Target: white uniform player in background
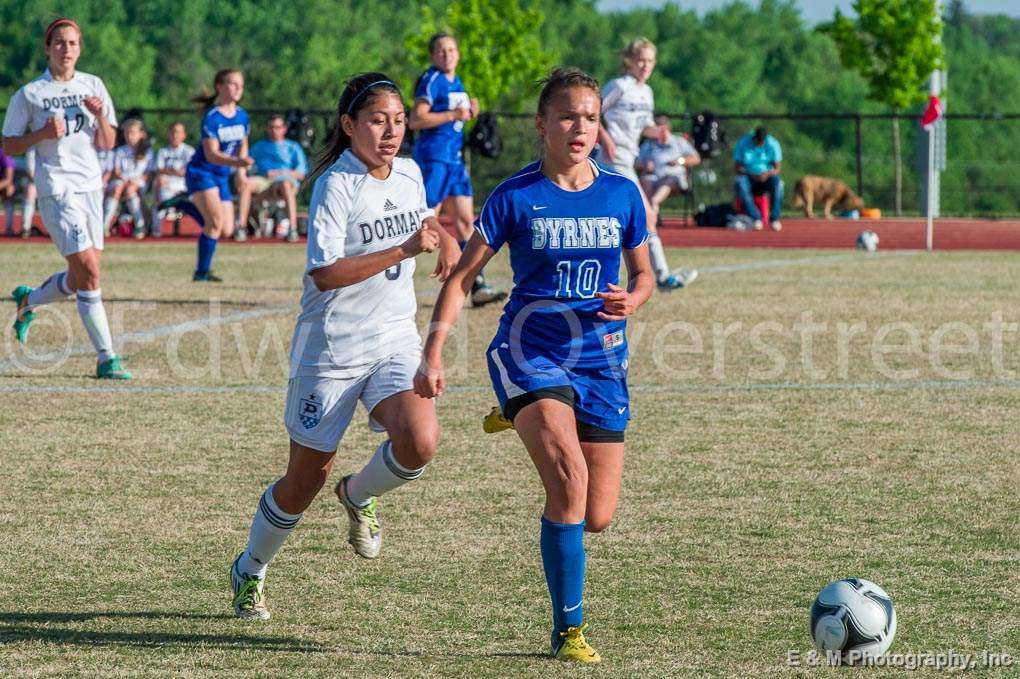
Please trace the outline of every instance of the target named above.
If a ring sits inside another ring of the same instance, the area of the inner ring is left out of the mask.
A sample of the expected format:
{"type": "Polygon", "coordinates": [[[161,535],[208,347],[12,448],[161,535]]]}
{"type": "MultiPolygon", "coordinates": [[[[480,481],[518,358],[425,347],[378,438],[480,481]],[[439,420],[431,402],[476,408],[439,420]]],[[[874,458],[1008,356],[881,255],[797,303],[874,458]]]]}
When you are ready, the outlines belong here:
{"type": "Polygon", "coordinates": [[[185,172],[188,164],[195,152],[195,148],[185,142],[187,135],[186,126],[177,120],[168,127],[168,145],[157,150],[150,170],[155,196],[156,204],[153,208],[151,231],[153,237],[161,237],[161,224],[172,208],[159,209],[159,205],[165,201],[186,192],[185,172]]]}
{"type": "Polygon", "coordinates": [[[599,133],[599,162],[633,180],[638,187],[645,205],[649,238],[649,248],[658,288],[665,291],[683,287],[697,278],[697,270],[671,272],[657,231],[658,214],[652,207],[634,170],[642,138],[651,138],[666,142],[669,128],[654,124],[654,95],[647,81],[653,72],[656,61],[656,46],[642,37],[631,42],[624,51],[624,75],[608,82],[602,89],[602,116],[604,124],[599,133]]]}
{"type": "Polygon", "coordinates": [[[149,181],[149,169],[153,161],[153,155],[144,125],[140,119],[132,118],[123,123],[122,132],[125,143],[114,150],[112,160],[112,174],[107,187],[107,195],[104,206],[104,221],[107,232],[111,230],[116,219],[121,201],[129,208],[133,222],[133,237],[141,239],[145,234],[144,216],[141,202],[149,181]]]}
{"type": "Polygon", "coordinates": [[[18,308],[14,327],[19,341],[24,342],[36,307],[76,294],[78,311],[98,358],[96,374],[99,378],[130,379],[115,353],[100,289],[100,258],[103,247],[102,192],[102,173],[95,148],[108,149],[114,146],[116,118],[113,104],[104,84],[98,77],[74,70],[82,48],[82,32],[74,20],[63,18],[51,23],[44,33],[44,45],[50,67],[43,74],[17,91],[8,105],[3,127],[3,149],[10,155],[20,155],[33,147],[36,153],[35,178],[38,190],[40,212],[49,235],[68,264],[67,270],[53,274],[39,287],[19,286],[12,293],[18,308]]]}
{"type": "Polygon", "coordinates": [[[399,89],[382,73],[366,73],[349,80],[338,102],[338,121],[313,174],[317,176],[310,203],[307,260],[300,314],[294,333],[285,420],[290,440],[290,456],[286,474],[264,491],[252,522],[247,546],[230,567],[235,615],[244,618],[269,619],[263,595],[263,582],[268,565],[328,477],[339,444],[361,400],[369,414],[371,429],[388,434],[367,464],[357,473],[343,477],[335,490],[349,517],[349,541],[360,556],[375,559],[382,545],[375,498],[421,476],[436,450],[439,429],[434,402],[413,394],[413,379],[420,363],[421,341],[415,322],[416,304],[413,282],[416,254],[441,249],[434,275],[444,280],[460,257],[457,242],[444,231],[428,206],[421,172],[415,161],[396,157],[405,131],[405,112],[399,89]]]}

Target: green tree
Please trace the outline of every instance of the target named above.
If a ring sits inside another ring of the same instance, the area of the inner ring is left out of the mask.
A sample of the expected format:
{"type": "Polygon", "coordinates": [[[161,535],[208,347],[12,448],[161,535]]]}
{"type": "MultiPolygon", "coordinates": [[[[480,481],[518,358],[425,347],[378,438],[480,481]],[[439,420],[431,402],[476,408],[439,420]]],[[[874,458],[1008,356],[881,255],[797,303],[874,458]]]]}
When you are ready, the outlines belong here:
{"type": "MultiPolygon", "coordinates": [[[[943,67],[942,23],[936,0],[855,0],[853,7],[859,16],[856,21],[846,17],[837,9],[833,21],[822,28],[838,45],[842,65],[859,73],[868,84],[870,98],[885,104],[898,111],[924,100],[923,83],[933,71],[943,67]]],[[[898,118],[893,118],[893,134],[896,187],[895,210],[897,215],[902,214],[902,176],[898,118]]]]}
{"type": "Polygon", "coordinates": [[[421,8],[421,22],[417,31],[408,36],[406,43],[408,52],[422,64],[429,63],[427,44],[430,36],[443,29],[457,37],[461,57],[458,72],[468,92],[478,99],[483,109],[520,110],[524,101],[528,99],[535,82],[547,72],[555,57],[553,53],[543,48],[538,36],[545,16],[536,5],[522,6],[518,0],[452,0],[443,16],[439,18],[429,5],[421,8]]]}

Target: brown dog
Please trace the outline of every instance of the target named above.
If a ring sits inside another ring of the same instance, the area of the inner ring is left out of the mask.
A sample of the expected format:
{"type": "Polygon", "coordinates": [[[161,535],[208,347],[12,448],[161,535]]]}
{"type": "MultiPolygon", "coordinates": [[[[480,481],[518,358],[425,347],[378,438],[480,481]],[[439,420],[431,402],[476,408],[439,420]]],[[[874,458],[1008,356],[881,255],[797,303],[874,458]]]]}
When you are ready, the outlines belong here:
{"type": "Polygon", "coordinates": [[[863,208],[863,201],[842,181],[821,176],[807,175],[800,179],[795,186],[794,207],[803,207],[806,217],[814,217],[813,208],[816,203],[824,205],[824,218],[831,219],[832,205],[838,205],[843,210],[859,210],[863,208]]]}

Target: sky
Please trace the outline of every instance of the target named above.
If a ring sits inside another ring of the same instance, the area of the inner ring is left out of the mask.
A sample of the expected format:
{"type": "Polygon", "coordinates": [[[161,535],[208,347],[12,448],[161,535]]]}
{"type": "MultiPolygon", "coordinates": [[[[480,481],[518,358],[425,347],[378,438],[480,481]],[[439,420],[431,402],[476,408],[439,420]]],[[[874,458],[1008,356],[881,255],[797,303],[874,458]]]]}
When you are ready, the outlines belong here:
{"type": "MultiPolygon", "coordinates": [[[[700,13],[728,4],[734,0],[598,0],[598,5],[601,10],[623,10],[636,7],[661,7],[669,1],[680,6],[684,9],[694,9],[700,13]]],[[[796,3],[801,9],[802,14],[808,23],[815,23],[831,19],[835,8],[839,7],[844,14],[852,15],[851,0],[797,0],[796,3]]],[[[1020,18],[1020,0],[965,0],[968,11],[973,14],[1005,14],[1020,18]]],[[[752,4],[757,4],[756,0],[743,0],[752,4]]]]}

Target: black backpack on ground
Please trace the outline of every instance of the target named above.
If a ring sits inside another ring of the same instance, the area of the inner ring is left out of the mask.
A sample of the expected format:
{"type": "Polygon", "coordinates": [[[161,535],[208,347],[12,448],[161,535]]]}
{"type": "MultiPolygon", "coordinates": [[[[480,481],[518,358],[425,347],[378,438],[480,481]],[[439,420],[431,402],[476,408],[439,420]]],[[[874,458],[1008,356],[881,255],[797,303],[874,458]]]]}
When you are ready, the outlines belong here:
{"type": "Polygon", "coordinates": [[[722,227],[727,226],[727,221],[730,216],[735,214],[735,211],[730,203],[721,203],[719,204],[709,205],[695,215],[695,223],[699,226],[722,227]]]}
{"type": "Polygon", "coordinates": [[[499,132],[497,118],[492,113],[481,113],[468,136],[468,147],[485,158],[496,158],[501,155],[503,148],[503,143],[499,132]]]}

